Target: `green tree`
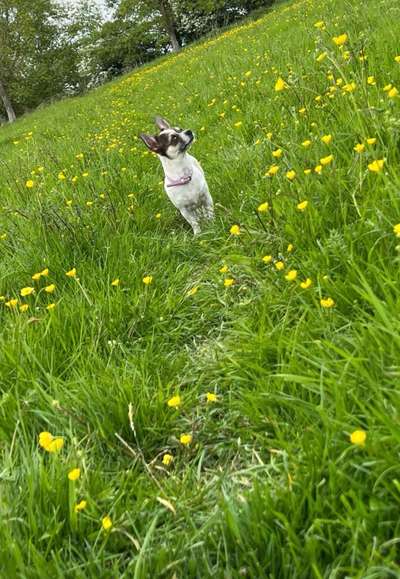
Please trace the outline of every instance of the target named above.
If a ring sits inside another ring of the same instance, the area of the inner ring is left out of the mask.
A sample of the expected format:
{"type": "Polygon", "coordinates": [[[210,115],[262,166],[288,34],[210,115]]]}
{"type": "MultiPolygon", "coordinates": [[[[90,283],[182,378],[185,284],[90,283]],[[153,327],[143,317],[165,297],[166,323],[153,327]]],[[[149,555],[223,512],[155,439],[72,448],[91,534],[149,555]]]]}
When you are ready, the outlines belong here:
{"type": "MultiPolygon", "coordinates": [[[[149,24],[147,25],[155,26],[160,30],[165,32],[168,36],[172,49],[175,52],[180,50],[180,43],[178,37],[176,16],[174,11],[175,3],[171,0],[121,0],[118,5],[117,13],[124,17],[134,17],[135,21],[140,20],[149,24]]],[[[117,4],[116,0],[110,0],[110,4],[114,5],[117,4]]]]}
{"type": "Polygon", "coordinates": [[[91,9],[88,0],[83,1],[67,13],[66,8],[54,0],[0,0],[0,97],[9,120],[15,120],[15,115],[31,109],[45,101],[82,90],[82,80],[84,73],[80,49],[84,39],[92,28],[99,23],[98,13],[91,9]]]}

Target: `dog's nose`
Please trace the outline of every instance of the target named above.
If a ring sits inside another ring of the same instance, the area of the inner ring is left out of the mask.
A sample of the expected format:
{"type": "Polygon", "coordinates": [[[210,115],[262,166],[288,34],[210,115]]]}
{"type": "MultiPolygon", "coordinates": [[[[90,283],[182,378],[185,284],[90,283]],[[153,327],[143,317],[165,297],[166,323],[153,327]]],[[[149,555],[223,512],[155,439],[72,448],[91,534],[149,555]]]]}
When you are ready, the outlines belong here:
{"type": "Polygon", "coordinates": [[[194,136],[192,131],[190,130],[186,130],[185,133],[188,137],[192,139],[193,137],[194,136]]]}

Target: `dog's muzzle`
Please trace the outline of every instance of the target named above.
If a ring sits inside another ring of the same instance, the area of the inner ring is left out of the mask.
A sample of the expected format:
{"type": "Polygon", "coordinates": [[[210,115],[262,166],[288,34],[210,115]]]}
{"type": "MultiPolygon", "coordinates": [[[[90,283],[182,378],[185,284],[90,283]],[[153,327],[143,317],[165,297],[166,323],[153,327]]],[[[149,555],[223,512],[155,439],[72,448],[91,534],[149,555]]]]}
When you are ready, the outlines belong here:
{"type": "Polygon", "coordinates": [[[181,147],[181,151],[183,152],[187,150],[187,148],[191,145],[194,140],[195,137],[193,132],[190,130],[184,131],[184,135],[189,138],[188,142],[181,147]]]}

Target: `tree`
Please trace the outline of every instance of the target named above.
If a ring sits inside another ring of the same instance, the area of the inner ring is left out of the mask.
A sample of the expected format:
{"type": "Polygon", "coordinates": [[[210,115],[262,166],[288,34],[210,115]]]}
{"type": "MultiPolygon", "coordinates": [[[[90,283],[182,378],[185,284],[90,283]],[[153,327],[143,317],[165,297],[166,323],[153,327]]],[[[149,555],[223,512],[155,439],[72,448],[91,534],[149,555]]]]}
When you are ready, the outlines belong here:
{"type": "MultiPolygon", "coordinates": [[[[166,32],[168,36],[172,50],[176,52],[180,50],[180,43],[178,38],[176,17],[174,13],[174,6],[172,0],[121,0],[118,6],[117,14],[121,17],[128,18],[132,18],[145,22],[149,25],[157,28],[166,32]]],[[[118,0],[109,0],[109,4],[114,6],[118,4],[118,0]]]]}
{"type": "Polygon", "coordinates": [[[177,33],[174,12],[169,0],[159,0],[157,3],[161,12],[166,30],[169,36],[171,43],[173,51],[178,52],[180,49],[180,44],[177,37],[177,33]]]}
{"type": "Polygon", "coordinates": [[[15,121],[16,119],[16,115],[14,109],[10,100],[8,96],[5,88],[0,78],[0,97],[3,103],[5,110],[7,114],[8,120],[11,123],[15,121]]]}
{"type": "Polygon", "coordinates": [[[10,121],[17,115],[33,108],[46,101],[68,94],[79,92],[85,87],[85,71],[81,66],[82,60],[80,52],[81,44],[95,24],[98,26],[100,16],[90,7],[90,2],[83,0],[68,11],[55,0],[0,0],[0,109],[2,103],[10,121]]]}

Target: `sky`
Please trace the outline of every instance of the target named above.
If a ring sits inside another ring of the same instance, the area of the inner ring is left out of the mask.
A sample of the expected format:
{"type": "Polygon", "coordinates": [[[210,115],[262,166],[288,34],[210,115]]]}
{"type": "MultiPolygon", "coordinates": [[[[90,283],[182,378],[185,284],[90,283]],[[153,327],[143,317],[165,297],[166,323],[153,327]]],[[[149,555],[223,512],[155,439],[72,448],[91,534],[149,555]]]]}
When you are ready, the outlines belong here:
{"type": "MultiPolygon", "coordinates": [[[[105,19],[110,15],[110,10],[107,8],[106,4],[106,0],[92,0],[92,3],[100,7],[102,13],[105,19]]],[[[62,4],[63,4],[67,7],[69,6],[73,6],[79,4],[79,0],[60,0],[62,4]]]]}

